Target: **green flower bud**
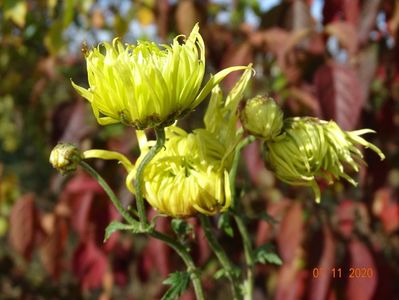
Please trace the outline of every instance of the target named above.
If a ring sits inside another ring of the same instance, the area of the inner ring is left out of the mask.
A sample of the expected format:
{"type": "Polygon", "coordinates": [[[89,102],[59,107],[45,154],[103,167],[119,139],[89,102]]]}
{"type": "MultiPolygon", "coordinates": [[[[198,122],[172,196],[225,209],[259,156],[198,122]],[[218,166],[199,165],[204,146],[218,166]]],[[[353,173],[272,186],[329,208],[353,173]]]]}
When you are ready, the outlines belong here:
{"type": "Polygon", "coordinates": [[[82,159],[82,153],[77,147],[72,144],[66,143],[58,143],[51,152],[49,160],[53,167],[57,169],[62,174],[66,174],[76,170],[77,166],[82,159]]]}
{"type": "Polygon", "coordinates": [[[317,203],[320,201],[320,191],[316,181],[316,177],[321,177],[325,179],[330,183],[339,178],[343,178],[355,186],[356,182],[346,173],[344,166],[350,166],[356,173],[359,169],[359,164],[364,163],[362,153],[357,147],[361,145],[370,148],[374,151],[384,160],[384,154],[376,147],[359,136],[372,131],[368,129],[350,132],[346,132],[340,129],[338,125],[332,121],[328,122],[313,118],[290,118],[285,121],[283,133],[274,140],[266,142],[266,159],[274,170],[279,179],[292,185],[301,185],[311,187],[314,191],[317,203]]]}
{"type": "Polygon", "coordinates": [[[213,87],[232,71],[245,69],[247,67],[232,67],[222,70],[214,76],[201,88],[205,72],[205,46],[197,24],[182,44],[179,40],[180,36],[175,38],[172,44],[159,46],[152,42],[142,41],[135,45],[123,45],[118,39],[114,39],[112,44],[104,42],[98,47],[86,52],[87,71],[90,88],[86,89],[77,85],[72,82],[73,87],[85,98],[89,101],[99,124],[104,125],[116,123],[120,123],[133,126],[137,129],[164,127],[170,125],[175,121],[194,109],[211,91],[213,87]]]}
{"type": "Polygon", "coordinates": [[[245,107],[241,110],[240,118],[243,125],[244,129],[253,135],[261,138],[267,141],[275,139],[280,133],[283,125],[283,113],[280,108],[275,102],[272,98],[267,98],[262,96],[258,96],[249,100],[245,103],[245,107]]]}

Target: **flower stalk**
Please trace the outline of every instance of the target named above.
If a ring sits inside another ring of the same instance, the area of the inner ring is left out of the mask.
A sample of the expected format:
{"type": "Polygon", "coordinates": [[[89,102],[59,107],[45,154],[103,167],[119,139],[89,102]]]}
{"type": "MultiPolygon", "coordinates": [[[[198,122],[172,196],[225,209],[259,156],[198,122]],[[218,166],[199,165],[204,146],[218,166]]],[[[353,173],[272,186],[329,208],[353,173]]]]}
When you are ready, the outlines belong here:
{"type": "Polygon", "coordinates": [[[231,189],[232,205],[231,209],[233,217],[238,229],[242,239],[245,258],[246,264],[246,278],[244,284],[244,300],[252,300],[254,281],[254,264],[252,241],[251,243],[250,235],[247,229],[244,221],[241,215],[237,211],[238,206],[236,194],[236,189],[235,184],[239,161],[241,152],[243,148],[251,143],[255,140],[255,136],[246,136],[237,146],[235,150],[232,167],[230,173],[230,181],[231,189]]]}
{"type": "Polygon", "coordinates": [[[147,219],[143,195],[143,177],[145,168],[147,165],[161,149],[165,143],[165,132],[164,128],[155,128],[156,138],[156,142],[155,146],[151,148],[149,152],[148,152],[140,163],[137,169],[136,174],[135,183],[134,181],[135,191],[136,203],[139,216],[140,222],[142,229],[149,226],[147,219]]]}
{"type": "Polygon", "coordinates": [[[205,216],[206,215],[199,214],[199,218],[201,222],[201,225],[203,229],[208,242],[208,243],[218,259],[221,264],[230,283],[231,288],[233,297],[234,300],[240,299],[240,295],[239,284],[238,284],[232,263],[228,257],[226,253],[220,244],[216,239],[209,220],[209,217],[205,216]]]}
{"type": "Polygon", "coordinates": [[[193,285],[197,300],[204,300],[204,294],[200,278],[199,273],[190,255],[184,245],[183,245],[178,241],[158,231],[152,227],[142,228],[140,223],[131,216],[125,209],[122,205],[121,202],[100,174],[94,169],[90,165],[83,161],[81,161],[80,164],[100,185],[104,190],[109,197],[115,207],[125,220],[127,222],[132,225],[136,228],[141,228],[147,233],[151,236],[164,242],[173,249],[181,257],[185,264],[188,272],[190,273],[190,277],[193,285]]]}

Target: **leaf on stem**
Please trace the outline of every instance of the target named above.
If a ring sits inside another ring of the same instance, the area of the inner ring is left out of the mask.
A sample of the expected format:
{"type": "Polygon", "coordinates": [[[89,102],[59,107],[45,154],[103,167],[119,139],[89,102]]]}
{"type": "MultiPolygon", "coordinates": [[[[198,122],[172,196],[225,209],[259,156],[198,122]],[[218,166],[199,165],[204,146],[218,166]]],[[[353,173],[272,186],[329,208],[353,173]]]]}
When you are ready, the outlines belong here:
{"type": "Polygon", "coordinates": [[[266,212],[262,212],[260,216],[259,215],[259,219],[265,221],[271,225],[275,225],[279,223],[279,221],[267,213],[266,212]]]}
{"type": "Polygon", "coordinates": [[[139,234],[140,230],[139,226],[137,226],[130,224],[124,224],[118,221],[113,221],[107,226],[105,231],[104,242],[106,242],[114,232],[119,230],[132,231],[139,234]]]}
{"type": "Polygon", "coordinates": [[[254,258],[255,262],[258,262],[264,264],[269,263],[278,265],[282,265],[282,261],[275,251],[273,246],[269,244],[265,244],[256,249],[254,253],[254,258]]]}
{"type": "Polygon", "coordinates": [[[218,228],[223,230],[228,236],[233,237],[234,237],[234,232],[231,223],[231,219],[229,214],[228,213],[224,213],[220,215],[218,222],[218,228]]]}
{"type": "Polygon", "coordinates": [[[190,280],[190,276],[188,272],[176,272],[169,274],[168,278],[163,281],[163,284],[167,285],[171,285],[171,286],[163,296],[161,300],[172,300],[176,299],[188,288],[190,280]]]}
{"type": "Polygon", "coordinates": [[[174,218],[176,219],[172,219],[171,224],[171,226],[173,230],[179,238],[181,237],[185,237],[191,233],[192,231],[193,233],[193,226],[182,219],[174,218]]]}

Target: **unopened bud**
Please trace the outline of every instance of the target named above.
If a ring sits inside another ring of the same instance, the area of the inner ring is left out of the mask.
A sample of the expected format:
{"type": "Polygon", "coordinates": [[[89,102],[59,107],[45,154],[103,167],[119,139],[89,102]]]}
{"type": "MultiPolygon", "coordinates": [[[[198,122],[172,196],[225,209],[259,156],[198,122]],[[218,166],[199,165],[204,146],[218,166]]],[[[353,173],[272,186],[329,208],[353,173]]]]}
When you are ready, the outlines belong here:
{"type": "Polygon", "coordinates": [[[56,168],[62,174],[66,174],[76,170],[77,166],[82,159],[82,153],[77,147],[72,144],[66,143],[60,143],[55,146],[50,155],[49,161],[55,169],[56,168]]]}
{"type": "Polygon", "coordinates": [[[283,113],[279,106],[275,102],[272,98],[268,98],[261,96],[257,96],[247,101],[242,111],[241,110],[240,118],[244,128],[248,132],[253,135],[261,138],[267,141],[269,140],[273,140],[276,136],[280,134],[283,124],[283,113]]]}

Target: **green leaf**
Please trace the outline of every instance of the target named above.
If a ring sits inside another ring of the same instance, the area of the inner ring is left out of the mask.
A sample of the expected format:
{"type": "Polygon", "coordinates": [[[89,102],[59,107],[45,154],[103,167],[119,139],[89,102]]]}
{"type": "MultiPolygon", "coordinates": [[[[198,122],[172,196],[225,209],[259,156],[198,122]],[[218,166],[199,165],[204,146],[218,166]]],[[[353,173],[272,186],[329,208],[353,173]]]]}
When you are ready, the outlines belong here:
{"type": "Polygon", "coordinates": [[[258,262],[264,264],[269,263],[273,264],[280,265],[283,263],[281,259],[277,254],[275,251],[273,246],[269,244],[265,244],[261,246],[254,252],[254,258],[255,262],[258,262]]]}
{"type": "Polygon", "coordinates": [[[231,225],[230,215],[228,213],[224,213],[219,217],[218,224],[218,228],[222,229],[228,236],[233,237],[234,235],[234,233],[233,229],[231,225]]]}
{"type": "Polygon", "coordinates": [[[175,272],[170,274],[169,274],[168,278],[163,281],[163,284],[167,285],[171,285],[171,286],[163,296],[161,300],[171,300],[178,299],[179,296],[188,288],[190,280],[190,276],[188,272],[175,272]]]}
{"type": "Polygon", "coordinates": [[[263,220],[270,224],[271,225],[275,225],[279,223],[278,220],[277,220],[270,215],[265,212],[263,212],[259,217],[259,219],[263,220]]]}
{"type": "Polygon", "coordinates": [[[226,272],[225,269],[221,268],[223,269],[220,269],[214,273],[213,278],[217,280],[218,279],[222,278],[222,277],[226,276],[226,272]]]}
{"type": "Polygon", "coordinates": [[[182,219],[174,218],[176,219],[172,219],[171,224],[173,230],[176,234],[178,236],[183,237],[189,234],[192,230],[193,229],[192,226],[182,219]]]}
{"type": "Polygon", "coordinates": [[[108,240],[112,233],[119,230],[124,230],[136,232],[139,232],[139,228],[135,228],[135,226],[133,225],[124,224],[118,221],[114,221],[110,223],[105,230],[105,234],[104,241],[105,242],[108,240]]]}

